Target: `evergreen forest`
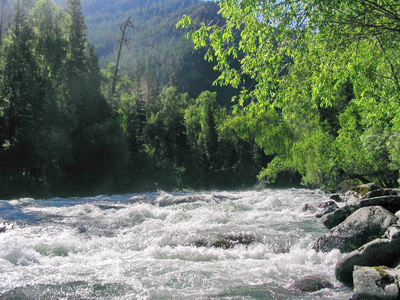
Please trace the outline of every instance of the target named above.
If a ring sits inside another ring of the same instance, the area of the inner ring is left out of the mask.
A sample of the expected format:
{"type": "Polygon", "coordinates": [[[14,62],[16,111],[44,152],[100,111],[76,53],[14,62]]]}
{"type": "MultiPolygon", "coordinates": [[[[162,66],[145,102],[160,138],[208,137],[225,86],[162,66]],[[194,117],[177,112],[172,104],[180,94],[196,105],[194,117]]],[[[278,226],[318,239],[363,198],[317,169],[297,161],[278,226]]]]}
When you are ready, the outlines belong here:
{"type": "MultiPolygon", "coordinates": [[[[229,101],[216,94],[233,93],[234,89],[213,87],[212,82],[218,77],[212,63],[205,62],[185,37],[187,30],[178,30],[174,27],[183,15],[176,16],[177,3],[191,10],[203,20],[205,16],[215,17],[219,8],[215,3],[196,1],[168,1],[155,1],[145,7],[150,11],[162,9],[174,11],[174,17],[157,26],[163,27],[177,44],[168,51],[163,48],[166,41],[157,37],[161,43],[151,48],[134,44],[139,56],[130,56],[127,45],[122,45],[121,68],[117,70],[114,55],[102,68],[95,46],[88,41],[88,27],[80,0],[69,0],[64,3],[56,3],[51,0],[21,1],[13,2],[12,10],[2,11],[8,25],[3,25],[0,66],[0,192],[1,198],[68,196],[179,189],[239,188],[255,184],[257,175],[267,159],[262,150],[253,141],[240,138],[231,128],[225,126],[225,121],[231,113],[229,101]],[[177,69],[170,69],[168,61],[160,67],[152,56],[162,48],[160,59],[184,60],[186,64],[176,65],[177,69]],[[194,76],[203,83],[194,82],[190,72],[199,72],[201,76],[194,76]],[[128,69],[127,58],[132,59],[132,68],[128,69]],[[162,78],[168,75],[168,80],[162,78]]],[[[101,6],[102,1],[87,1],[86,5],[101,6]]],[[[144,1],[129,1],[141,7],[144,1]]],[[[147,28],[157,32],[159,28],[147,28]]],[[[120,32],[120,24],[116,30],[120,32]]]]}
{"type": "Polygon", "coordinates": [[[385,187],[397,187],[399,183],[400,155],[400,121],[398,112],[400,97],[400,4],[395,0],[353,0],[341,1],[313,0],[253,1],[221,0],[217,2],[194,0],[86,0],[13,0],[1,0],[0,53],[0,198],[69,196],[183,189],[227,189],[251,187],[258,183],[293,186],[300,182],[306,186],[335,190],[354,184],[373,181],[385,187]]]}

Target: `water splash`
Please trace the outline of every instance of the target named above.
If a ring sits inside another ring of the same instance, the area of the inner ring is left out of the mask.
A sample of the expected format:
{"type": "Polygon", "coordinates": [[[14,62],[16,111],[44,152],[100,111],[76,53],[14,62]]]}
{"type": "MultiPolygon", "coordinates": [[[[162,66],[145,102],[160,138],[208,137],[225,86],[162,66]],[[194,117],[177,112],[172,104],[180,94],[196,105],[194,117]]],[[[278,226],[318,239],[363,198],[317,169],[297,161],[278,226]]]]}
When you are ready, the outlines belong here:
{"type": "Polygon", "coordinates": [[[123,195],[68,199],[58,198],[46,200],[24,199],[2,202],[2,207],[14,213],[1,215],[6,221],[9,216],[13,221],[30,220],[22,225],[0,233],[0,299],[52,299],[56,298],[65,299],[349,299],[350,291],[340,285],[333,277],[335,263],[342,255],[337,251],[318,253],[308,247],[317,236],[326,231],[310,213],[301,211],[301,207],[306,203],[328,200],[324,195],[316,195],[313,191],[292,189],[235,192],[179,193],[166,193],[162,192],[138,195],[123,195]],[[310,274],[323,276],[335,284],[335,290],[324,290],[318,293],[295,295],[286,289],[294,280],[310,274]]]}

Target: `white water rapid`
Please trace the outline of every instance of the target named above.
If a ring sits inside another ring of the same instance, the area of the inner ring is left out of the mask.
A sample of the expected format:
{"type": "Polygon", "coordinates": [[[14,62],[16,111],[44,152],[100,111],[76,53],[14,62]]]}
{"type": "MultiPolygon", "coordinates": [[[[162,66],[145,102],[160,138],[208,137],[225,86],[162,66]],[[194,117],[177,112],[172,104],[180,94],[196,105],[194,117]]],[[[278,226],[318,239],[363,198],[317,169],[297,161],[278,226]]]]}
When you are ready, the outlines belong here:
{"type": "Polygon", "coordinates": [[[296,189],[278,190],[267,189],[263,191],[178,193],[159,193],[134,195],[100,196],[89,198],[59,198],[47,200],[23,199],[8,201],[0,201],[0,216],[9,226],[0,235],[0,299],[228,299],[349,299],[351,292],[334,279],[334,264],[343,256],[337,251],[326,253],[316,253],[309,245],[320,235],[327,231],[310,212],[301,212],[303,204],[328,200],[328,197],[309,190],[296,189]],[[287,287],[295,280],[308,275],[320,275],[333,283],[334,289],[325,289],[318,292],[297,294],[289,291],[287,287]]]}

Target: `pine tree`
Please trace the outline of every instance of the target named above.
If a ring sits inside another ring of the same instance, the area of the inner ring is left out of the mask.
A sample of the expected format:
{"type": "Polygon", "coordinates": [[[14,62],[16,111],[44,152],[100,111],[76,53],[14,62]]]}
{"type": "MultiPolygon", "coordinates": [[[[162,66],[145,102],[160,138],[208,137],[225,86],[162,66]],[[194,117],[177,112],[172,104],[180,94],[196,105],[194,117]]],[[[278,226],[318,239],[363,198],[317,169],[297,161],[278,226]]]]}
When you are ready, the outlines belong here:
{"type": "Polygon", "coordinates": [[[24,181],[24,185],[28,188],[32,179],[40,177],[41,170],[38,164],[38,132],[40,132],[43,126],[43,119],[45,108],[43,85],[44,87],[44,82],[40,74],[37,62],[34,56],[32,46],[33,34],[33,30],[28,21],[23,5],[18,1],[15,6],[15,11],[8,37],[4,44],[3,51],[3,64],[1,77],[1,93],[2,97],[0,107],[3,117],[3,127],[4,131],[2,145],[2,164],[6,165],[4,168],[9,176],[19,177],[24,181]]]}

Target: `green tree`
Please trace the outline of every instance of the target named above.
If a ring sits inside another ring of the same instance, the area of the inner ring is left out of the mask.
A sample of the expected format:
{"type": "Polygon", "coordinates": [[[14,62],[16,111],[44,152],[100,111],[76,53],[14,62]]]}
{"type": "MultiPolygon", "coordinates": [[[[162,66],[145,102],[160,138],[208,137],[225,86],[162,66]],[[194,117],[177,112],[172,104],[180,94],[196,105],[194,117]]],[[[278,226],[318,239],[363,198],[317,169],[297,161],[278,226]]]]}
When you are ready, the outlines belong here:
{"type": "Polygon", "coordinates": [[[188,103],[188,95],[178,93],[176,87],[164,87],[159,96],[155,112],[152,112],[147,120],[143,133],[147,151],[153,158],[156,164],[155,166],[158,172],[152,176],[158,176],[159,184],[169,188],[178,186],[182,184],[182,175],[185,170],[186,156],[188,152],[187,141],[184,122],[184,111],[188,103]]]}
{"type": "Polygon", "coordinates": [[[44,80],[40,73],[40,69],[34,55],[32,42],[34,35],[33,29],[28,22],[26,13],[21,3],[16,2],[14,17],[8,35],[3,41],[3,51],[1,82],[1,115],[4,131],[1,143],[2,168],[6,174],[6,181],[13,180],[15,184],[19,179],[21,188],[30,189],[34,182],[42,176],[40,162],[42,161],[38,146],[40,142],[40,135],[44,123],[43,114],[45,110],[44,80]]]}
{"type": "MultiPolygon", "coordinates": [[[[390,170],[390,174],[398,174],[395,151],[387,141],[398,134],[400,124],[398,111],[400,95],[399,80],[400,65],[398,25],[400,4],[396,0],[382,1],[336,1],[314,0],[295,1],[291,0],[277,1],[224,0],[219,2],[221,15],[227,20],[224,26],[205,24],[191,35],[196,47],[208,47],[207,59],[216,60],[217,68],[221,73],[217,83],[239,86],[245,74],[255,81],[253,89],[243,89],[239,98],[239,102],[253,121],[249,124],[256,140],[268,154],[277,155],[262,175],[275,177],[278,172],[286,168],[296,168],[302,175],[305,183],[316,185],[329,182],[333,184],[340,178],[362,177],[366,180],[380,180],[390,185],[396,184],[381,177],[385,170],[390,170]],[[354,161],[350,144],[346,143],[351,137],[364,154],[354,161]],[[353,121],[347,111],[351,108],[355,108],[360,126],[354,132],[351,128],[353,121]],[[368,168],[369,162],[381,154],[390,160],[385,164],[375,163],[368,168]],[[378,137],[382,134],[389,135],[380,144],[369,145],[373,140],[372,136],[378,137]],[[353,95],[344,101],[340,94],[347,85],[353,95]],[[357,162],[356,175],[345,164],[350,161],[357,162]],[[326,117],[327,107],[336,115],[333,119],[326,117]],[[230,62],[239,58],[240,68],[233,67],[230,62]]],[[[188,26],[192,23],[190,17],[184,17],[178,25],[188,26]]]]}

